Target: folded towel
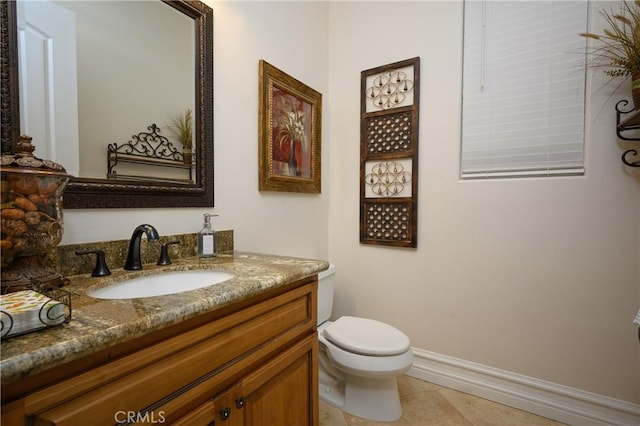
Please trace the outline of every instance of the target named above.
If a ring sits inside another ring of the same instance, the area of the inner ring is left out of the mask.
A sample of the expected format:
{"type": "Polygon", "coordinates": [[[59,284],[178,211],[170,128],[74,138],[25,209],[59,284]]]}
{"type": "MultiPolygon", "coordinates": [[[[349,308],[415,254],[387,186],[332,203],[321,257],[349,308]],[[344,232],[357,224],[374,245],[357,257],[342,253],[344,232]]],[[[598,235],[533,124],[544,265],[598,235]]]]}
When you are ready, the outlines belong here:
{"type": "Polygon", "coordinates": [[[65,304],[44,295],[33,290],[25,290],[7,294],[0,296],[0,318],[1,322],[0,337],[8,337],[63,323],[67,318],[67,308],[65,304]]]}

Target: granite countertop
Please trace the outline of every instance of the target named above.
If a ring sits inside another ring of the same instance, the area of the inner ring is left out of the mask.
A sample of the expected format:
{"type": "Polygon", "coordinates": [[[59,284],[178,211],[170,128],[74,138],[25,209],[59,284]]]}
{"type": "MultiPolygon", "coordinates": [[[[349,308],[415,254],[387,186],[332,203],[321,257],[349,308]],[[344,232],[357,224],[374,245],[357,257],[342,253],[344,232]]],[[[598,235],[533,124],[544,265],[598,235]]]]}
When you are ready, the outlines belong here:
{"type": "Polygon", "coordinates": [[[185,258],[177,259],[169,266],[144,265],[143,271],[125,271],[121,269],[112,269],[112,276],[93,278],[86,274],[69,277],[71,282],[62,288],[72,294],[72,320],[63,325],[3,340],[0,358],[0,376],[3,385],[50,368],[78,359],[121,342],[129,340],[260,294],[268,290],[283,286],[327,269],[329,265],[326,261],[242,252],[223,253],[211,259],[185,258]],[[86,290],[91,287],[105,286],[129,277],[152,274],[164,271],[186,270],[189,269],[212,269],[233,273],[233,278],[217,285],[170,295],[135,299],[105,300],[92,298],[86,295],[86,290]]]}

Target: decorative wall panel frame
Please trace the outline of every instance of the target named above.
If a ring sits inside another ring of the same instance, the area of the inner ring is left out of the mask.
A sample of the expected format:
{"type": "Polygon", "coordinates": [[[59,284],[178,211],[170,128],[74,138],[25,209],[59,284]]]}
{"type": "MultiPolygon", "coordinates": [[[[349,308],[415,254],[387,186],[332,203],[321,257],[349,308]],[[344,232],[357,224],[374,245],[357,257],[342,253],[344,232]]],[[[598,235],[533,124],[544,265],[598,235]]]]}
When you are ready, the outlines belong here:
{"type": "Polygon", "coordinates": [[[370,69],[361,72],[360,187],[360,243],[367,244],[417,248],[418,178],[419,103],[420,58],[416,57],[370,69]]]}

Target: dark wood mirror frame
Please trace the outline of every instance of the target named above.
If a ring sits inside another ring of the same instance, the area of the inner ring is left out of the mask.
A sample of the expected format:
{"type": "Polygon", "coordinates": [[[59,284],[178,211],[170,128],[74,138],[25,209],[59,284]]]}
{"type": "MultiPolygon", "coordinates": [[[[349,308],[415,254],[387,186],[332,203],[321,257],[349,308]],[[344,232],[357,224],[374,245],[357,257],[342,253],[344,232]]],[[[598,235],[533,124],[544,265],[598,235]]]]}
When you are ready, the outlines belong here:
{"type": "MultiPolygon", "coordinates": [[[[214,206],[213,145],[213,13],[212,9],[200,1],[184,0],[162,0],[180,12],[194,19],[196,52],[195,65],[196,82],[195,95],[195,121],[196,137],[194,141],[195,151],[195,184],[141,183],[120,183],[105,179],[83,178],[72,178],[64,192],[64,208],[130,208],[153,207],[210,207],[214,206]]],[[[20,130],[16,4],[14,0],[0,0],[0,56],[1,68],[0,72],[1,94],[1,147],[3,155],[13,153],[20,130]]]]}

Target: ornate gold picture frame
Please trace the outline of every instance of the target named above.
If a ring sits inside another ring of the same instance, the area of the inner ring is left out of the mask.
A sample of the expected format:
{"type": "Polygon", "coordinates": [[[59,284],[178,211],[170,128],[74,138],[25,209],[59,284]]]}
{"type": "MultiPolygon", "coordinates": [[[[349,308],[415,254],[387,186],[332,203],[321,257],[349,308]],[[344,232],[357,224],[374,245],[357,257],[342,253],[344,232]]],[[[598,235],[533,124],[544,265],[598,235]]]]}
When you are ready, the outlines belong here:
{"type": "Polygon", "coordinates": [[[314,193],[321,193],[321,111],[322,95],[316,91],[261,59],[259,65],[259,191],[276,191],[314,193]]]}

